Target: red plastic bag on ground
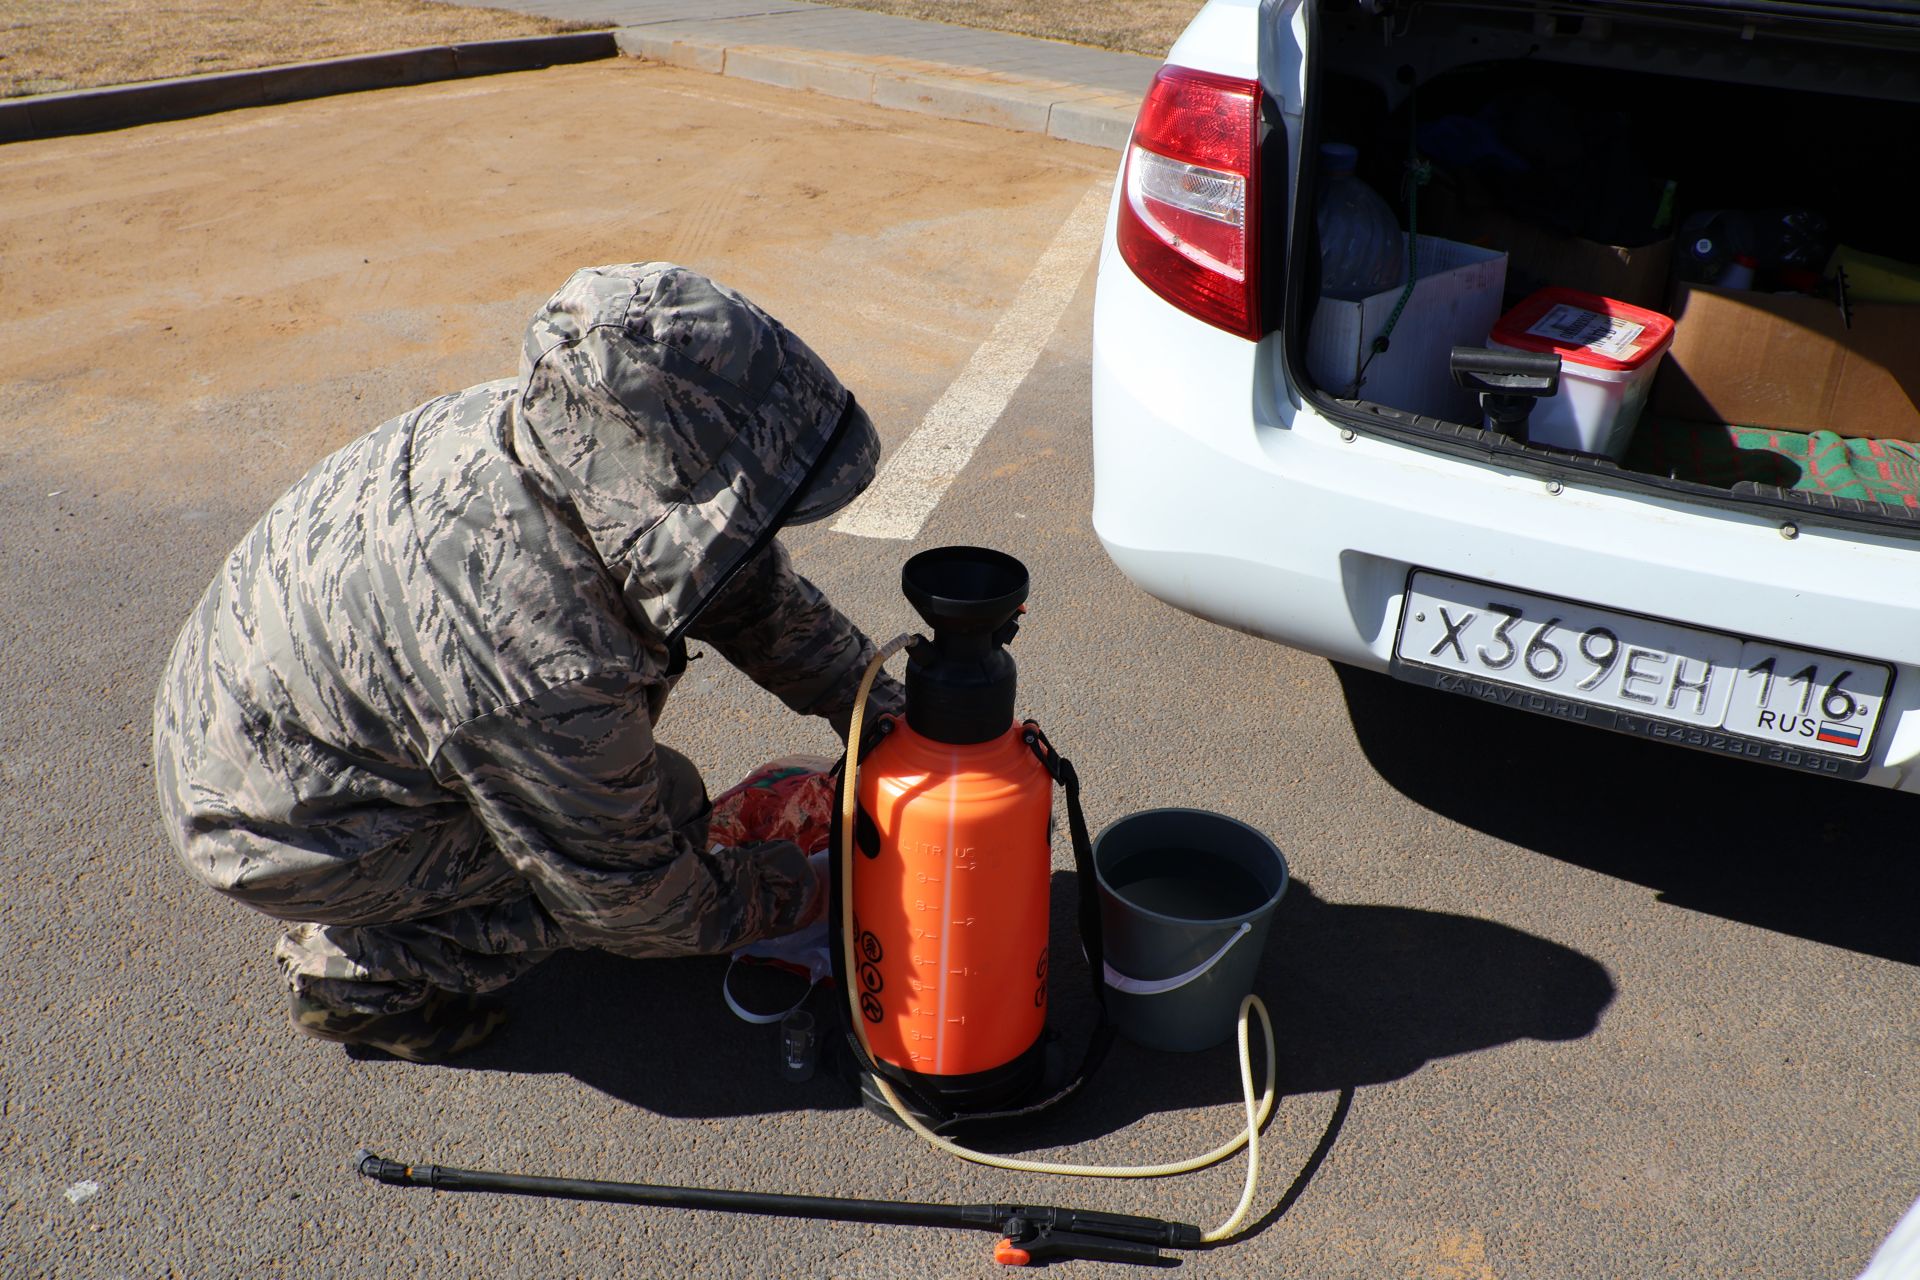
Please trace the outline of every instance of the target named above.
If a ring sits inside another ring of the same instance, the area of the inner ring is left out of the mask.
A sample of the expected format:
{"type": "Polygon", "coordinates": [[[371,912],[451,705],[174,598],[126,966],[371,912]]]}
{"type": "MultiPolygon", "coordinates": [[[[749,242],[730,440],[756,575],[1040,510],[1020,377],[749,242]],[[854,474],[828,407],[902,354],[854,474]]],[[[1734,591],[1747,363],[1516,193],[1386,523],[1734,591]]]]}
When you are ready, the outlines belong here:
{"type": "MultiPolygon", "coordinates": [[[[798,755],[769,762],[713,801],[708,838],[712,844],[729,847],[779,840],[791,840],[810,855],[827,848],[836,783],[831,759],[798,755]]],[[[826,938],[826,919],[783,938],[767,939],[736,951],[722,982],[723,997],[731,1010],[745,1021],[762,1025],[777,1022],[803,1006],[813,986],[828,976],[830,966],[826,938]],[[744,959],[748,970],[771,968],[800,976],[808,985],[798,994],[750,993],[749,1003],[772,1008],[750,1009],[732,990],[734,968],[744,959]]]]}

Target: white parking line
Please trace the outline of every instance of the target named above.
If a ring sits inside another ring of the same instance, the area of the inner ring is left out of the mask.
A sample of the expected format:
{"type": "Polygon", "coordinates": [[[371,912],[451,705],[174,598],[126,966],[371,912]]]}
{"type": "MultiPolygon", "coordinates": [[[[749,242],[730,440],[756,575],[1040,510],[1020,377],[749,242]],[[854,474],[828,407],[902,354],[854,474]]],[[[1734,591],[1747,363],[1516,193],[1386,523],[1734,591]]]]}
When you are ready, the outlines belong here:
{"type": "Polygon", "coordinates": [[[1102,233],[1111,187],[1110,181],[1096,183],[1066,220],[985,341],[917,427],[887,461],[872,486],[830,527],[837,532],[879,539],[909,540],[914,538],[1029,373],[1072,296],[1102,233]]]}

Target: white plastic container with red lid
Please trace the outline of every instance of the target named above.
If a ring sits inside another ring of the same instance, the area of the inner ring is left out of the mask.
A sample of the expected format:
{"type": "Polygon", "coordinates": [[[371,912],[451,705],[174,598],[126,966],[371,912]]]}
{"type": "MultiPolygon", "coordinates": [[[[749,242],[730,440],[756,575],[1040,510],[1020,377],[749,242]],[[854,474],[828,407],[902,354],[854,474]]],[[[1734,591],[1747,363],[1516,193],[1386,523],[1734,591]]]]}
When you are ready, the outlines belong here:
{"type": "Polygon", "coordinates": [[[1501,318],[1494,326],[1487,345],[1494,348],[1561,355],[1562,367],[1559,392],[1537,403],[1528,421],[1528,441],[1619,459],[1624,455],[1661,359],[1671,344],[1674,326],[1670,317],[1612,299],[1567,288],[1551,287],[1536,292],[1501,318]]]}

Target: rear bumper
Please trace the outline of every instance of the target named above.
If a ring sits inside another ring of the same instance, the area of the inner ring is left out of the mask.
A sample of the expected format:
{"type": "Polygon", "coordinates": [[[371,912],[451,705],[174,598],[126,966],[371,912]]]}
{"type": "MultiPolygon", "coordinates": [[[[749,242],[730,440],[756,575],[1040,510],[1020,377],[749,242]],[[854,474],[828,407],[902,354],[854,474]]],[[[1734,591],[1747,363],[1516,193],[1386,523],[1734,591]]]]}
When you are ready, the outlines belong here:
{"type": "Polygon", "coordinates": [[[1419,567],[1787,644],[1886,661],[1895,668],[1867,782],[1908,791],[1920,785],[1920,545],[1801,521],[1797,537],[1787,538],[1778,515],[1752,515],[1541,478],[1344,431],[1284,386],[1274,338],[1256,346],[1189,319],[1142,287],[1109,248],[1100,274],[1093,347],[1094,527],[1115,565],[1150,594],[1202,617],[1346,663],[1387,670],[1409,572],[1419,567]]]}

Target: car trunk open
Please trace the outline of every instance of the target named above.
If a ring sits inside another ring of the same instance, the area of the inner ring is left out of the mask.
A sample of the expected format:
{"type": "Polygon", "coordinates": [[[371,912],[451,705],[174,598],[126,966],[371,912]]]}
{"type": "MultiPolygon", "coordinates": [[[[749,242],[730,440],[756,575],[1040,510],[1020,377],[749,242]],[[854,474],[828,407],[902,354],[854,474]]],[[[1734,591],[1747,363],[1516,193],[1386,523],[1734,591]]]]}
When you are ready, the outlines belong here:
{"type": "MultiPolygon", "coordinates": [[[[1505,459],[1522,468],[1684,494],[1702,501],[1920,533],[1920,268],[1920,220],[1904,190],[1920,122],[1920,7],[1909,5],[1404,2],[1362,7],[1340,0],[1311,14],[1304,155],[1333,140],[1359,148],[1358,174],[1415,234],[1412,282],[1362,304],[1320,298],[1316,220],[1298,216],[1287,281],[1288,355],[1297,379],[1344,421],[1425,446],[1505,459]],[[1476,396],[1457,386],[1444,365],[1449,346],[1485,347],[1491,323],[1546,289],[1573,290],[1673,319],[1673,335],[1634,403],[1638,421],[1613,456],[1488,432],[1476,396]]],[[[1313,209],[1321,176],[1303,161],[1299,207],[1313,209]]]]}

